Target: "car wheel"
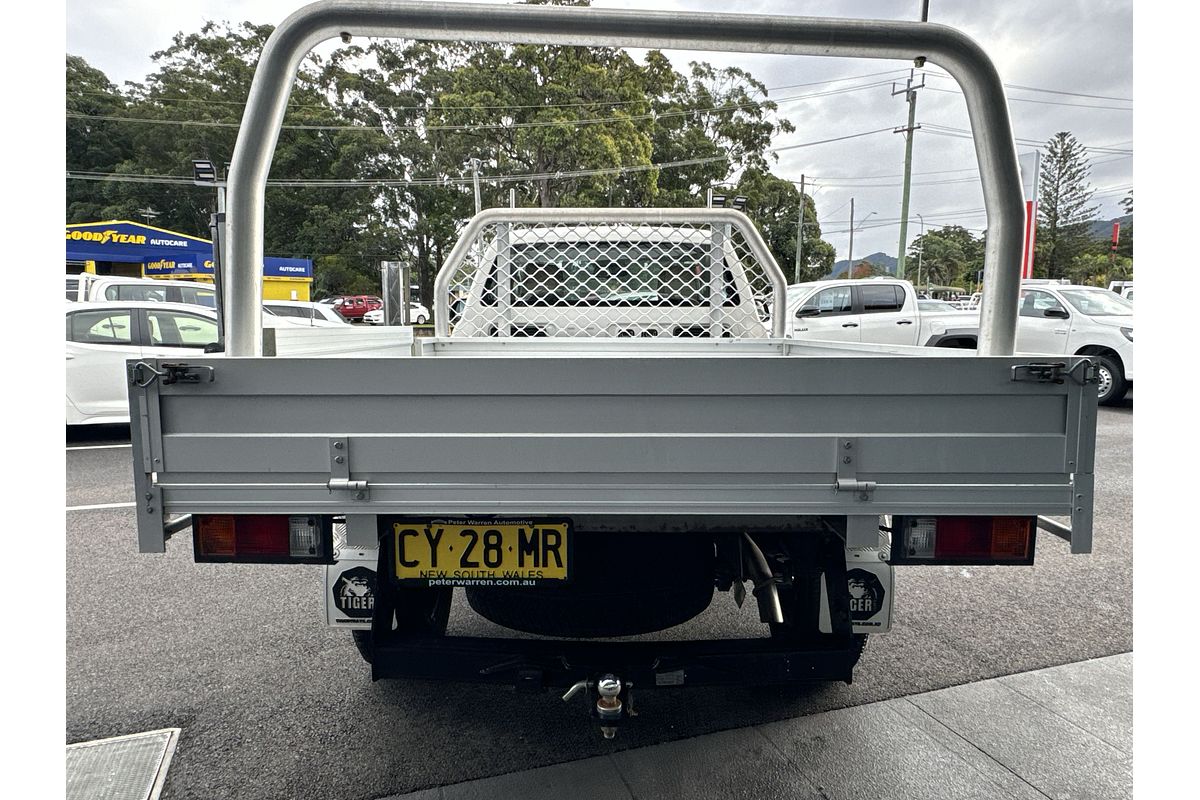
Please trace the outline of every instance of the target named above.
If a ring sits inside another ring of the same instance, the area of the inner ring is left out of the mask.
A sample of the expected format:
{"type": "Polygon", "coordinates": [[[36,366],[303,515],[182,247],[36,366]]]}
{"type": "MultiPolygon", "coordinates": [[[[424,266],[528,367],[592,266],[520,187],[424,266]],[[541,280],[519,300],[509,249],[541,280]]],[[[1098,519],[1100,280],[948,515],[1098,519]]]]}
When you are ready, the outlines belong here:
{"type": "Polygon", "coordinates": [[[425,316],[421,315],[415,319],[416,324],[421,325],[426,324],[427,320],[425,316]]]}
{"type": "Polygon", "coordinates": [[[1099,382],[1098,393],[1098,401],[1100,405],[1110,405],[1120,402],[1125,396],[1128,386],[1120,366],[1113,360],[1105,356],[1096,356],[1098,362],[1097,369],[1099,382]]]}

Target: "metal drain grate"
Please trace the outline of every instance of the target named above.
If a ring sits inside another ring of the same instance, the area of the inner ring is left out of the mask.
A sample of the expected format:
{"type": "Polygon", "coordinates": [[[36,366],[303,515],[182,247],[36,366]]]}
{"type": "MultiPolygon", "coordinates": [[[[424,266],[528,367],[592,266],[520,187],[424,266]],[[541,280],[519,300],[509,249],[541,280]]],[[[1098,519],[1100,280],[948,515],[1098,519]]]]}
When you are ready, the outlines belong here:
{"type": "Polygon", "coordinates": [[[66,800],[158,800],[180,732],[177,727],[111,738],[66,745],[66,800]]]}

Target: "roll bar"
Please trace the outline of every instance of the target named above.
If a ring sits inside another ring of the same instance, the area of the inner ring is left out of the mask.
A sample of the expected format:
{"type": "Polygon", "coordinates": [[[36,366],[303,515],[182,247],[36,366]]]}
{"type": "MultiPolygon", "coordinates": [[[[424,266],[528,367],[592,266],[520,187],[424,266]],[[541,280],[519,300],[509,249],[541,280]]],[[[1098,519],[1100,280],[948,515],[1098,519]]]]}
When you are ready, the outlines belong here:
{"type": "Polygon", "coordinates": [[[319,43],[336,37],[363,36],[428,40],[504,42],[899,59],[922,57],[944,68],[959,84],[965,96],[978,161],[988,225],[984,271],[985,291],[977,354],[1010,356],[1014,348],[1024,222],[1024,204],[1007,103],[1001,81],[990,59],[972,39],[955,29],[931,23],[690,12],[634,11],[552,6],[516,6],[386,0],[319,0],[294,12],[277,27],[267,41],[257,67],[237,137],[229,176],[227,201],[228,271],[225,292],[227,355],[258,356],[262,351],[261,308],[265,187],[291,88],[302,59],[319,43]]]}

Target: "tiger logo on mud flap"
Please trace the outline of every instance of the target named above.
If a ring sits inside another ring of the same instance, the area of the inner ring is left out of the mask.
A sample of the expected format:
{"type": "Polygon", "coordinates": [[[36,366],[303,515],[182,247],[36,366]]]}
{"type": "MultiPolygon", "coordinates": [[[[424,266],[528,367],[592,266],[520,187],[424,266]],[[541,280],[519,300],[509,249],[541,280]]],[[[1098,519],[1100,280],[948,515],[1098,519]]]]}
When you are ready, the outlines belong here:
{"type": "Polygon", "coordinates": [[[364,619],[372,618],[374,606],[375,572],[367,567],[354,567],[341,573],[332,588],[333,597],[335,605],[341,613],[349,617],[364,619]]]}
{"type": "Polygon", "coordinates": [[[869,619],[879,612],[882,607],[885,593],[882,585],[878,578],[872,573],[861,569],[852,569],[847,572],[847,579],[850,598],[849,604],[850,616],[853,621],[861,621],[869,619]]]}

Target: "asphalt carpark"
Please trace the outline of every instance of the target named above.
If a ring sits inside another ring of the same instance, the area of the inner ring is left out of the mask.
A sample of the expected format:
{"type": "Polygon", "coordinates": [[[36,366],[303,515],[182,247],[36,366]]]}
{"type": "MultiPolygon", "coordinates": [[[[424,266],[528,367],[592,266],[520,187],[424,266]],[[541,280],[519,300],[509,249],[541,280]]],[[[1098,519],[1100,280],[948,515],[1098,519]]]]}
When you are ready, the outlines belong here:
{"type": "MultiPolygon", "coordinates": [[[[322,626],[321,568],[195,565],[186,538],[172,540],[165,555],[137,555],[131,506],[83,508],[67,512],[67,743],[167,727],[183,729],[162,796],[169,798],[224,796],[374,798],[824,712],[1046,667],[1126,652],[1131,649],[1132,531],[1132,398],[1119,407],[1100,409],[1098,421],[1094,553],[1072,557],[1065,542],[1043,534],[1035,567],[938,567],[897,569],[894,631],[870,641],[851,686],[833,684],[784,688],[660,690],[638,694],[639,719],[611,743],[601,739],[579,703],[567,706],[551,693],[529,696],[484,687],[428,683],[372,682],[346,632],[322,626]]],[[[131,503],[130,452],[119,429],[69,432],[68,449],[67,460],[67,508],[131,503]]],[[[749,635],[759,627],[747,609],[739,614],[728,595],[718,594],[707,613],[670,633],[681,636],[749,635]]],[[[496,630],[457,602],[451,623],[453,632],[482,633],[496,630]]]]}

